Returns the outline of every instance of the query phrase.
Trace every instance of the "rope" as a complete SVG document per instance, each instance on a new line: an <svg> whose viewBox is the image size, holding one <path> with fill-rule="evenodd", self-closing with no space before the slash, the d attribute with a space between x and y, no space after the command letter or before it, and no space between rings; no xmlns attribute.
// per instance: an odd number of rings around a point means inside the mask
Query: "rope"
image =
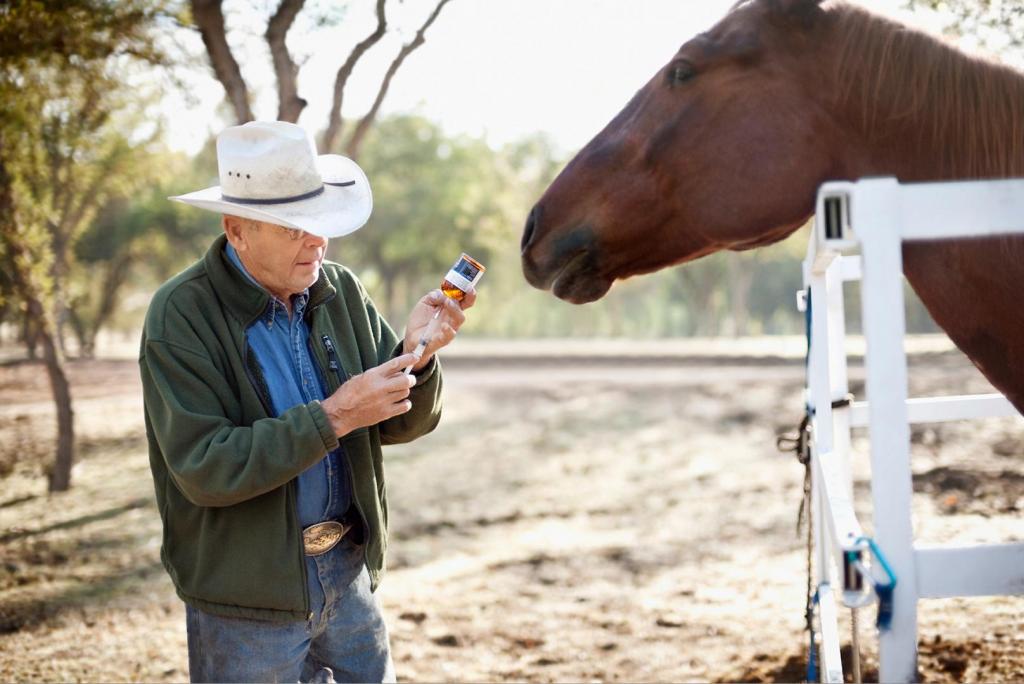
<svg viewBox="0 0 1024 684"><path fill-rule="evenodd" d="M813 585L813 528L811 498L811 468L810 451L811 429L811 411L808 406L798 427L795 435L780 435L776 441L776 447L783 452L792 452L796 458L804 467L803 492L798 511L795 532L798 538L806 520L806 559L807 573L805 611L805 628L809 635L809 650L806 682L817 682L816 651L814 621L814 609L819 597Z"/></svg>
<svg viewBox="0 0 1024 684"><path fill-rule="evenodd" d="M809 464L805 468L804 497L801 502L801 512L806 508L807 520L807 553L806 557L807 567L807 577L806 592L807 598L805 610L805 626L809 635L809 649L807 675L807 682L816 682L818 678L816 664L816 650L814 624L814 607L818 600L817 590L813 586L813 542L812 509L810 502L811 489L810 484L810 469ZM800 523L798 514L798 528Z"/></svg>
<svg viewBox="0 0 1024 684"><path fill-rule="evenodd" d="M805 403L805 410L795 434L777 436L776 445L780 451L793 453L800 464L804 466L803 494L798 511L795 534L800 535L802 525L806 520L807 575L805 613L805 627L809 635L809 648L806 682L818 681L818 675L814 613L820 597L814 586L813 573L813 529L811 491L811 451L813 407ZM896 577L874 540L869 537L860 537L857 542L867 542L872 553L888 576L888 583L873 581L874 590L879 602L876 624L880 631L890 629L893 609L893 593L896 583ZM853 681L858 684L862 682L859 642L859 622L857 608L851 608L851 621ZM805 330L807 349L804 368L809 371L812 337L812 300L810 287L806 289ZM845 397L831 401L831 409L847 408L853 404L854 396L848 393ZM872 580L872 574L864 566L857 568L868 582Z"/></svg>
<svg viewBox="0 0 1024 684"><path fill-rule="evenodd" d="M795 531L798 538L806 519L806 551L807 579L805 597L805 627L809 636L809 647L806 682L818 681L816 643L814 621L815 606L818 602L818 595L813 583L813 529L811 495L811 421L814 409L805 404L804 414L794 435L781 435L777 437L776 446L781 452L792 452L798 461L804 468L803 493L798 511ZM811 292L808 287L805 312L805 333L807 345L805 360L805 372L809 367L812 337L812 309Z"/></svg>
<svg viewBox="0 0 1024 684"><path fill-rule="evenodd" d="M858 608L851 608L851 642L853 673L853 680L854 684L861 684L862 680L860 650L859 645L858 612Z"/></svg>

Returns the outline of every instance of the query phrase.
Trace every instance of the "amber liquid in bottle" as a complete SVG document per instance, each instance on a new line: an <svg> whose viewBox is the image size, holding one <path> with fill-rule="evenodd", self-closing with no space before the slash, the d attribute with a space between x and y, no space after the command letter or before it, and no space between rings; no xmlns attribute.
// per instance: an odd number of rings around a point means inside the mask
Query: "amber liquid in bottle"
<svg viewBox="0 0 1024 684"><path fill-rule="evenodd" d="M465 292L446 280L442 282L441 289L446 296L457 301L461 301L465 296Z"/></svg>

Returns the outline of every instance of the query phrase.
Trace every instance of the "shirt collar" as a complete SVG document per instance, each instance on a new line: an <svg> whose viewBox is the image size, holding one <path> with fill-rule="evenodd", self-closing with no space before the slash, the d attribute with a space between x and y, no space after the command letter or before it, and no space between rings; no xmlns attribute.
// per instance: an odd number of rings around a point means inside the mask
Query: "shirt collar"
<svg viewBox="0 0 1024 684"><path fill-rule="evenodd" d="M225 251L230 261L249 281L269 295L269 301L261 317L262 321L268 328L272 328L279 310L287 315L287 308L285 303L265 289L247 270L234 247L230 243L225 242ZM309 296L309 288L292 296L293 313L301 319L305 311Z"/></svg>
<svg viewBox="0 0 1024 684"><path fill-rule="evenodd" d="M231 264L226 249L228 242L226 236L222 231L214 240L202 261L204 270L225 310L240 321L248 324L259 318L268 305L270 298L267 292L256 284L237 267ZM308 319L312 311L331 301L337 296L338 291L322 266L317 280L309 289L309 298L305 314Z"/></svg>

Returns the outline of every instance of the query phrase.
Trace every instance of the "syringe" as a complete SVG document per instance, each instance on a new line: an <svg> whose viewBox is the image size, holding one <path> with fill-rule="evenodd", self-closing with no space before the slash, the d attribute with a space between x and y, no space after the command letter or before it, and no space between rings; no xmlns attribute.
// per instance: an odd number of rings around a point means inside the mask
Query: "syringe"
<svg viewBox="0 0 1024 684"><path fill-rule="evenodd" d="M413 367L421 358L430 340L433 336L437 329L440 315L443 309L439 308L433 316L423 334L420 338L416 347L412 352L416 358L416 362L403 370L406 375L410 374Z"/></svg>
<svg viewBox="0 0 1024 684"><path fill-rule="evenodd" d="M446 275L441 286L442 293L448 298L460 301L465 297L467 293L473 290L486 269L482 264L463 252ZM415 364L419 362L427 346L437 330L439 318L444 307L439 307L425 329L412 353L416 356L416 362L404 369L404 373L408 375Z"/></svg>

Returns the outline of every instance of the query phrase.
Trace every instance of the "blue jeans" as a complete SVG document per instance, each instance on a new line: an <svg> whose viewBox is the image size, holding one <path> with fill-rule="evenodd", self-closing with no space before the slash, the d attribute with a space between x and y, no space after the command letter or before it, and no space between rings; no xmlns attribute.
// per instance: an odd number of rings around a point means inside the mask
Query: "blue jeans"
<svg viewBox="0 0 1024 684"><path fill-rule="evenodd" d="M312 620L289 623L274 623L248 619L219 617L186 605L190 677L192 682L287 682L332 681L332 675L338 682L395 682L395 677L386 627L377 602L371 592L369 577L363 561L363 548L343 539L336 547L321 556L306 558Z"/></svg>

